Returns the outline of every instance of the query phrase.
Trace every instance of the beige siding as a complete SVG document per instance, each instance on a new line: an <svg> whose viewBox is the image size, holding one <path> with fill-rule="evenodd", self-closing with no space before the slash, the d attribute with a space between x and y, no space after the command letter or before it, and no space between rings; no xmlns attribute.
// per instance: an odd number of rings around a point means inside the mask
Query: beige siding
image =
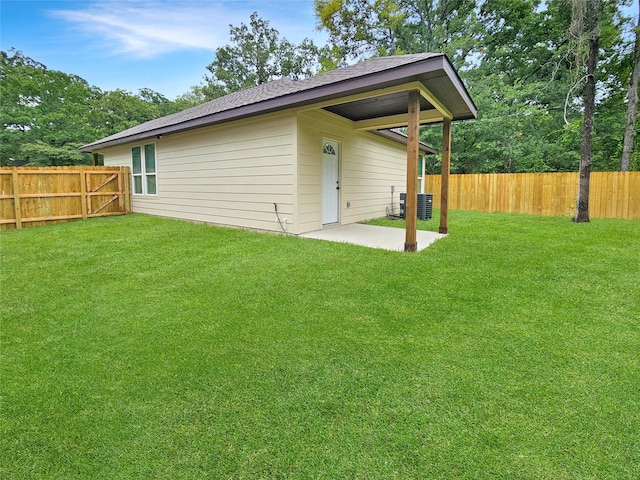
<svg viewBox="0 0 640 480"><path fill-rule="evenodd" d="M158 196L132 196L132 211L167 217L265 230L281 231L275 220L274 201L282 218L287 218L287 231L297 234L322 229L322 153L323 139L339 141L340 147L340 225L384 216L391 201L391 185L396 185L395 208L398 208L399 192L405 191L406 175L406 146L367 132L354 131L350 122L330 113L318 110L298 113L292 111L169 135L153 141L156 145ZM151 140L104 149L105 165L131 165L131 146L145 144Z"/></svg>
<svg viewBox="0 0 640 480"><path fill-rule="evenodd" d="M340 141L340 224L347 224L384 216L391 201L391 185L396 186L395 201L395 208L398 208L399 193L406 190L406 147L371 133L355 131L350 122L330 113L322 111L311 111L298 114L298 171L299 189L297 197L299 202L298 223L298 231L303 232L322 229L322 177L322 140L327 139Z"/></svg>
<svg viewBox="0 0 640 480"><path fill-rule="evenodd" d="M158 196L132 196L132 206L134 212L212 223L267 230L280 230L279 226L275 221L274 202L278 204L278 209L282 217L286 217L288 229L295 229L294 215L296 138L295 114L288 113L263 116L256 119L233 122L222 126L205 127L187 132L167 135L161 139L154 139L156 145ZM131 165L131 146L150 142L146 141L104 150L105 165Z"/></svg>

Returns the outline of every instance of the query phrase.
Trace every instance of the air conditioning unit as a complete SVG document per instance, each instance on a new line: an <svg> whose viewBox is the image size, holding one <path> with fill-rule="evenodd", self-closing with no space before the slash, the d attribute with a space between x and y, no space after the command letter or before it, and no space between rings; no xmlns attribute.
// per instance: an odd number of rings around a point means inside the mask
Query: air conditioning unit
<svg viewBox="0 0 640 480"><path fill-rule="evenodd" d="M417 194L417 218L421 220L430 220L432 217L433 194L428 194Z"/></svg>
<svg viewBox="0 0 640 480"><path fill-rule="evenodd" d="M417 218L421 220L429 220L432 218L433 198L433 194L417 194ZM406 218L406 193L400 193L400 218Z"/></svg>

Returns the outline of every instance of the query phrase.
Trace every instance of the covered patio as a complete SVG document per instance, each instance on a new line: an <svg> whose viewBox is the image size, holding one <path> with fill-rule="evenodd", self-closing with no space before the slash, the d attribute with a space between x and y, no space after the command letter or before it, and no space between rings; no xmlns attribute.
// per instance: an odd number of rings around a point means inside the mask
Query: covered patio
<svg viewBox="0 0 640 480"><path fill-rule="evenodd" d="M347 77L343 82L323 86L325 99L319 103L313 103L300 110L320 108L350 120L355 129L385 135L393 129L406 128L407 159L406 168L406 225L403 251L415 251L420 250L419 243L431 244L425 236L428 232L419 235L416 229L418 161L420 149L420 124L443 123L443 132L441 152L442 166L441 203L439 225L439 233L445 236L448 232L448 200L452 123L453 121L477 118L477 109L456 71L445 55L428 53L408 56L415 60L410 63L401 63L389 69L379 70L381 64L395 62L399 57L378 58L364 62L358 76ZM336 236L340 232L347 236L351 236L350 229L340 230L331 228L326 232L312 232L315 238ZM362 230L361 225L354 228Z"/></svg>

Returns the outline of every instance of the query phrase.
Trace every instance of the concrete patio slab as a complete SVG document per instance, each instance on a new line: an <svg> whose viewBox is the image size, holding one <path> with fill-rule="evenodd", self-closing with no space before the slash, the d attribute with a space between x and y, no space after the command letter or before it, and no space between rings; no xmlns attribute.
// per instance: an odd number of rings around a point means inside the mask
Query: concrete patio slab
<svg viewBox="0 0 640 480"><path fill-rule="evenodd" d="M405 230L400 228L387 227L359 224L350 224L348 225L324 227L324 229L299 235L300 237L352 244L373 248L395 251L404 251ZM417 243L418 251L422 250L446 235L434 232L417 230Z"/></svg>

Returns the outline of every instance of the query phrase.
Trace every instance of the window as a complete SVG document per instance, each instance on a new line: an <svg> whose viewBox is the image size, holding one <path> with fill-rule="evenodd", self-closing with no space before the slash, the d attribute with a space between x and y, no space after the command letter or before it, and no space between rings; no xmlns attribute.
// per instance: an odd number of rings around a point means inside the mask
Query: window
<svg viewBox="0 0 640 480"><path fill-rule="evenodd" d="M324 146L323 150L323 154L336 155L336 153L335 149L332 144L326 143Z"/></svg>
<svg viewBox="0 0 640 480"><path fill-rule="evenodd" d="M156 167L155 144L145 144L144 147L137 146L132 148L132 163L133 193L136 195L157 195L157 182Z"/></svg>

